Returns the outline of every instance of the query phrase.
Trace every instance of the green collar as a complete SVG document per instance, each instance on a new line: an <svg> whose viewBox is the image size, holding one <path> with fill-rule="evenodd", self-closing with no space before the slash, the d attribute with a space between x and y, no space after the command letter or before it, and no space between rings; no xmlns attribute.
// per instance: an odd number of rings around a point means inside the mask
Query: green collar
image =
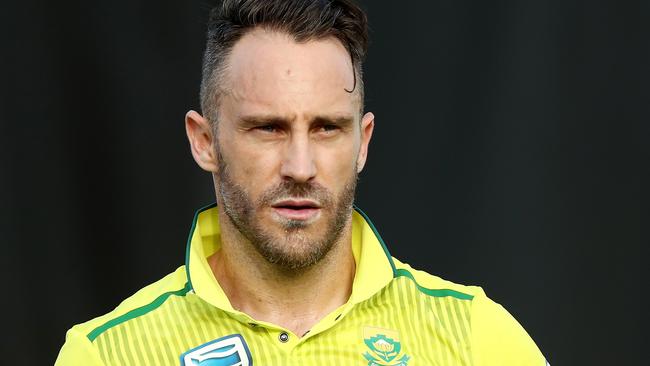
<svg viewBox="0 0 650 366"><path fill-rule="evenodd" d="M197 211L194 218L187 245L186 256L186 268L188 281L195 294L214 306L230 313L235 317L244 322L254 321L249 316L234 309L215 277L207 261L207 257L219 250L221 241L218 211L216 204L212 204ZM395 264L384 243L374 226L363 212L355 206L352 219L352 248L356 264L356 269L352 292L349 300L343 307L348 309L352 306L369 298L385 287L396 275Z"/></svg>

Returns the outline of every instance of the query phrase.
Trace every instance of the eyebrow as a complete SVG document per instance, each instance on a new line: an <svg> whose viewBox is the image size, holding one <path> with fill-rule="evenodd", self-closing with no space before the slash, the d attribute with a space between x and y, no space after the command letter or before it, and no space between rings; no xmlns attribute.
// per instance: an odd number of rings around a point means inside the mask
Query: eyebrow
<svg viewBox="0 0 650 366"><path fill-rule="evenodd" d="M274 115L251 115L239 118L240 122L241 123L248 126L257 126L270 124L274 124L282 126L290 124L296 117L286 117ZM334 115L330 116L324 115L318 115L310 118L310 124L333 124L342 127L346 127L350 125L354 122L354 117L350 115Z"/></svg>
<svg viewBox="0 0 650 366"><path fill-rule="evenodd" d="M247 126L258 126L262 125L273 124L284 125L289 123L290 119L278 116L270 115L252 115L250 116L244 116L239 119L240 123Z"/></svg>
<svg viewBox="0 0 650 366"><path fill-rule="evenodd" d="M354 122L354 118L351 116L342 116L334 116L330 117L326 116L317 116L313 118L312 123L317 124L333 124L341 127L345 127L350 126Z"/></svg>

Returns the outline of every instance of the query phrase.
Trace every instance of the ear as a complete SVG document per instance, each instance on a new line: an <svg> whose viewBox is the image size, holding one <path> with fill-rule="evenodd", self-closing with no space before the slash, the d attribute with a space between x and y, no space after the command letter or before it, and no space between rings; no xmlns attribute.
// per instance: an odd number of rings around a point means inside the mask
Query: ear
<svg viewBox="0 0 650 366"><path fill-rule="evenodd" d="M374 127L374 113L368 112L362 117L361 128L361 141L360 148L357 161L357 172L359 173L363 170L367 158L368 148L372 135Z"/></svg>
<svg viewBox="0 0 650 366"><path fill-rule="evenodd" d="M216 156L215 146L212 144L216 142L210 122L194 110L191 110L186 113L185 120L185 129L190 143L192 156L198 165L204 170L211 172L217 172L218 168L218 162Z"/></svg>

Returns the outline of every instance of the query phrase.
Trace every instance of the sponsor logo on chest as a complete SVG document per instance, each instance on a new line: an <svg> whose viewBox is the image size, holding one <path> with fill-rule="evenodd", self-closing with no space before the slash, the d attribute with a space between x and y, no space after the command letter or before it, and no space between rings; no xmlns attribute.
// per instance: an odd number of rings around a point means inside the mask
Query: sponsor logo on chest
<svg viewBox="0 0 650 366"><path fill-rule="evenodd" d="M233 334L218 339L199 346L184 353L180 357L180 362L181 366L248 366L253 364L249 349L241 335L237 334Z"/></svg>

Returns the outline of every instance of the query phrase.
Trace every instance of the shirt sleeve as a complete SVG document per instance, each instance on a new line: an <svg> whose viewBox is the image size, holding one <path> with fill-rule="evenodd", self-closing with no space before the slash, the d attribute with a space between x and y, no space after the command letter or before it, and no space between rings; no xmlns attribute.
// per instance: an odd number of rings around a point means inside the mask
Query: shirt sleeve
<svg viewBox="0 0 650 366"><path fill-rule="evenodd" d="M539 349L523 327L500 305L490 299L483 293L474 298L472 306L471 324L472 334L472 346L475 365L480 366L548 366L547 362Z"/></svg>
<svg viewBox="0 0 650 366"><path fill-rule="evenodd" d="M55 366L105 366L96 349L87 337L76 329L72 328L66 333L66 340L58 355Z"/></svg>

